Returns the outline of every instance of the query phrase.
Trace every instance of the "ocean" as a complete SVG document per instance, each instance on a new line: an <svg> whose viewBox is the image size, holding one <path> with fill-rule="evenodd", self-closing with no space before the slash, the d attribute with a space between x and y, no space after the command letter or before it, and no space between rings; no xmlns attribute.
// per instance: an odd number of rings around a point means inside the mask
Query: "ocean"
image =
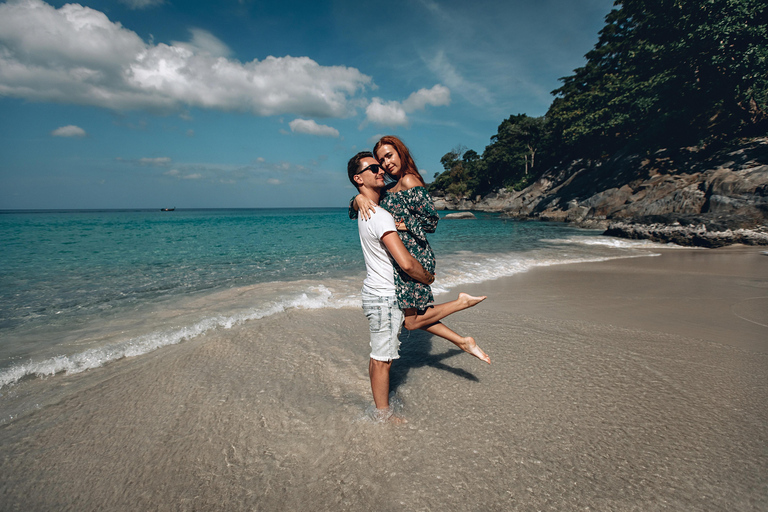
<svg viewBox="0 0 768 512"><path fill-rule="evenodd" d="M345 208L269 209L70 211L0 211L0 414L3 395L24 379L79 373L125 357L139 357L157 349L293 309L360 307L359 290L365 273L355 222L348 219ZM534 267L653 255L657 244L603 237L599 231L581 230L563 224L509 220L495 214L476 212L477 220L441 219L437 232L429 237L438 259L434 289L437 300L458 292L462 284L483 282L526 271Z"/></svg>

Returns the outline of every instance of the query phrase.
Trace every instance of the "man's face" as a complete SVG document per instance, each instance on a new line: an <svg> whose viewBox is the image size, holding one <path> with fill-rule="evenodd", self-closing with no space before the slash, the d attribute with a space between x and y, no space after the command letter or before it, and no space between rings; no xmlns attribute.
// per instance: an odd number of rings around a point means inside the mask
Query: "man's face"
<svg viewBox="0 0 768 512"><path fill-rule="evenodd" d="M376 190L383 188L385 184L384 177L384 171L379 166L378 162L374 158L366 157L361 159L358 168L358 172L357 176L362 180L362 185L368 188Z"/></svg>

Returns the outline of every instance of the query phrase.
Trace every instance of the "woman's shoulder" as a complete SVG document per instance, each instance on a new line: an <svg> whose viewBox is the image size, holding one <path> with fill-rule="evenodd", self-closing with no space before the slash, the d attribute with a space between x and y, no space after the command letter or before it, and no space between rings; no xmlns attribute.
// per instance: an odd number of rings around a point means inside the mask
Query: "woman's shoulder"
<svg viewBox="0 0 768 512"><path fill-rule="evenodd" d="M417 177L411 174L407 174L402 176L399 182L402 189L412 189L418 187L423 187L423 182Z"/></svg>

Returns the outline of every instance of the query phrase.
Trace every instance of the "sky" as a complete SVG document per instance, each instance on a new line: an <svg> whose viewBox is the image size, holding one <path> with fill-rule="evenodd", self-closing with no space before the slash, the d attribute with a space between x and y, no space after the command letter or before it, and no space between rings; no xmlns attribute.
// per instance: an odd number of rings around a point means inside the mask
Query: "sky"
<svg viewBox="0 0 768 512"><path fill-rule="evenodd" d="M0 209L219 208L325 207L345 206L355 192L346 175L346 161L358 151L369 150L381 135L397 135L408 145L427 183L441 170L440 157L458 146L482 153L503 120L517 114L540 116L546 113L560 79L585 63L584 55L593 48L614 0L392 0L387 2L360 0L220 0L213 2L186 0L95 0L69 4L39 0L11 0L0 3Z"/></svg>

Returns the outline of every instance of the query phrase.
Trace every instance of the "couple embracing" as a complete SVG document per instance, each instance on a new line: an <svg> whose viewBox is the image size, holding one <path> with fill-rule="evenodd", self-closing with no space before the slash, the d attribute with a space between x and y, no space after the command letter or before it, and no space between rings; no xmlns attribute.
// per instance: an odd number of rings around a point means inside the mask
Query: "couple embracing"
<svg viewBox="0 0 768 512"><path fill-rule="evenodd" d="M424 183L406 146L397 137L387 136L379 140L372 152L360 152L348 161L348 177L359 192L350 206L350 217L357 217L359 234L367 271L362 290L363 309L369 321L371 351L369 365L369 373L376 410L373 417L377 420L403 421L392 415L389 400L389 376L392 360L399 358L399 333L403 323L408 330L422 329L450 341L466 352L488 363L491 359L477 345L472 337L461 336L440 322L446 316L475 305L486 298L460 293L456 300L435 305L430 286L434 280L435 258L424 233L433 233L439 218ZM387 187L384 177L385 173L396 181Z"/></svg>

